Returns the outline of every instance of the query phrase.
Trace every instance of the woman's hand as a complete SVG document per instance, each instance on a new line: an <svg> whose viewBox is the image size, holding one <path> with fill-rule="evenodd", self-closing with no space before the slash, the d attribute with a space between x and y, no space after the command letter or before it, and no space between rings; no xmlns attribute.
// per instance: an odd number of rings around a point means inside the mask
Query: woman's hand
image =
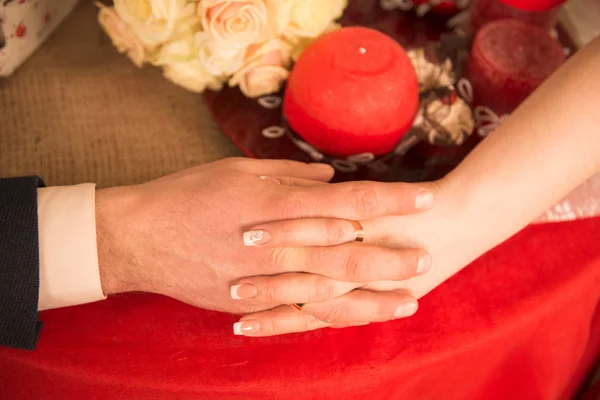
<svg viewBox="0 0 600 400"><path fill-rule="evenodd" d="M379 261L364 268L358 263L349 267L354 272L347 275L355 277L352 282L333 280L322 276L297 273L267 276L259 276L242 279L232 287L232 297L241 301L248 301L268 305L306 303L300 311L290 306L281 306L265 311L244 316L234 327L235 333L250 336L267 336L311 330L326 327L338 328L392 320L413 315L418 309L416 300L443 282L469 262L473 253L452 251L455 245L466 238L463 233L471 231L458 206L445 196L445 181L425 185L435 194L435 207L422 213L403 216L388 216L374 219L359 221L364 228L365 238L363 243L354 242L355 229L350 222L340 219L304 219L267 223L251 227L245 236L245 245L262 248L275 247L283 251L301 246L343 246L360 249L364 252L376 251L382 247L387 248L390 253L401 252L405 254L406 265L400 265L391 257L380 256ZM375 282L368 282L359 275L368 271L371 277L391 270L387 263L396 265L393 278L383 277Z"/></svg>

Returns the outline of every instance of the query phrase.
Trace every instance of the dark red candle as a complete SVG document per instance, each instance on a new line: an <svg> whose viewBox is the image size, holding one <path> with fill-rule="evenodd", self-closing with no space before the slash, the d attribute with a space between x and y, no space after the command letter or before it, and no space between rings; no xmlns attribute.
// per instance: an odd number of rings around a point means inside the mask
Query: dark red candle
<svg viewBox="0 0 600 400"><path fill-rule="evenodd" d="M471 21L472 27L476 30L488 23L496 20L505 19L515 19L537 25L547 29L551 28L555 23L560 6L566 0L473 0L471 8Z"/></svg>
<svg viewBox="0 0 600 400"><path fill-rule="evenodd" d="M306 141L327 155L341 157L364 153L380 155L390 152L410 128L418 109L419 88L416 74L411 62L403 48L391 38L375 30L359 27L341 29L323 36L306 49L294 67L288 80L283 108L289 126Z"/></svg>
<svg viewBox="0 0 600 400"><path fill-rule="evenodd" d="M473 85L474 101L475 105L482 105L490 108L498 114L510 113L522 102L548 77L563 63L565 56L563 48L547 31L537 26L516 20L500 20L485 25L475 36L467 68L467 76Z"/></svg>

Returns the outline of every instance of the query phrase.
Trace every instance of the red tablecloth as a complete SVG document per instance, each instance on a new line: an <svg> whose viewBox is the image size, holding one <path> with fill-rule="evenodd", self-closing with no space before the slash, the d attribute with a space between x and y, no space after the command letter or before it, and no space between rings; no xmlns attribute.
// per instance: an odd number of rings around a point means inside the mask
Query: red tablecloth
<svg viewBox="0 0 600 400"><path fill-rule="evenodd" d="M8 349L0 349L0 399L30 399L345 399L366 398L370 400L415 399L470 400L569 399L588 372L600 348L600 218L573 222L531 227L480 259L423 299L419 313L410 319L349 329L329 330L264 339L236 338L232 333L233 316L199 310L160 296L131 295L84 306L46 312L40 316L46 323L38 349L32 353Z"/></svg>

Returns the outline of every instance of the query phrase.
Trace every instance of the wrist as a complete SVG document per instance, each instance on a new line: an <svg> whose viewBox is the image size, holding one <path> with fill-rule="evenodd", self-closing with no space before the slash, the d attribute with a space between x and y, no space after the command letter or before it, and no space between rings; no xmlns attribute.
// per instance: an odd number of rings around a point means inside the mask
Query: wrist
<svg viewBox="0 0 600 400"><path fill-rule="evenodd" d="M126 228L127 224L126 219L132 198L130 190L126 187L96 190L96 232L99 268L101 283L103 292L106 296L114 294L129 292L138 290L139 284L136 280L134 257L128 247Z"/></svg>

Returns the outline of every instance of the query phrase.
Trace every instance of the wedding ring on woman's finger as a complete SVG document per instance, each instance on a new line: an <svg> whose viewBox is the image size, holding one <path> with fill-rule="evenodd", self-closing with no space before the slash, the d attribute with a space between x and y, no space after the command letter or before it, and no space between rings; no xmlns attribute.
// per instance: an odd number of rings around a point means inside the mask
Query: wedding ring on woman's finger
<svg viewBox="0 0 600 400"><path fill-rule="evenodd" d="M253 227L243 233L244 246L293 247L332 246L356 241L361 242L366 240L365 230L361 222L353 220L329 218L306 218L271 222ZM368 240L374 240L371 234Z"/></svg>
<svg viewBox="0 0 600 400"><path fill-rule="evenodd" d="M358 242L363 242L365 238L365 236L364 229L362 225L359 221L349 220L348 221L353 227L355 231L354 234L354 240Z"/></svg>

